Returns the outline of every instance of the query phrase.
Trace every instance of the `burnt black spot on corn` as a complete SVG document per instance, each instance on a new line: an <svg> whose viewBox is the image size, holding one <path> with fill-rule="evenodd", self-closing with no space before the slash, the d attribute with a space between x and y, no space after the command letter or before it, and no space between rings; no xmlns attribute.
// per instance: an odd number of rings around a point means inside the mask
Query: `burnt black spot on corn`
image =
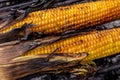
<svg viewBox="0 0 120 80"><path fill-rule="evenodd" d="M84 59L87 60L91 60L98 59L100 58L109 56L120 52L120 28L117 28L113 29L100 31L92 32L88 34L78 35L64 39L53 43L42 47L38 47L32 50L27 52L28 53L25 53L26 56L40 54L51 54L54 50L58 48L59 49L54 52L58 54L64 53L63 54L77 55L76 54L78 55L82 53L88 53L88 56Z"/></svg>
<svg viewBox="0 0 120 80"><path fill-rule="evenodd" d="M36 25L30 28L31 32L44 32L46 34L54 34L63 32L68 30L75 29L79 29L87 27L89 27L97 25L110 21L117 19L120 17L120 2L119 0L115 0L113 1L101 1L91 2L79 4L63 7L54 8L52 9L42 10L30 13L27 18L17 23L6 28L3 28L0 33L4 33L9 31L14 28L17 28L21 26L26 23L31 23Z"/></svg>

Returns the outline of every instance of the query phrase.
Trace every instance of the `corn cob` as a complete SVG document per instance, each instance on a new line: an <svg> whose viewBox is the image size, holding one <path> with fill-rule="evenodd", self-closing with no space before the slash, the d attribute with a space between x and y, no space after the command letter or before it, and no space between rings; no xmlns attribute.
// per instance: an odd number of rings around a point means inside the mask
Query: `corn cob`
<svg viewBox="0 0 120 80"><path fill-rule="evenodd" d="M29 51L22 56L26 55L24 56L26 56L38 54L48 54L52 53L55 49L57 49L55 53L60 54L60 53L73 55L75 55L73 54L78 55L84 52L90 54L83 60L92 60L97 59L108 56L115 54L120 52L120 28L117 28L113 29L100 31L92 32L88 34L80 35L75 36L61 40L43 47L38 47L30 51Z"/></svg>
<svg viewBox="0 0 120 80"><path fill-rule="evenodd" d="M8 31L9 31L14 28L18 28L24 24L25 23L29 23L36 24L36 25L30 28L30 32L43 32L45 34L54 34L63 32L68 30L75 29L79 29L87 27L89 27L101 24L109 21L114 20L120 17L120 1L97 1L95 2L91 2L80 4L73 5L69 6L56 8L52 9L38 11L30 13L27 18L17 23L6 28L3 28L0 33L4 33Z"/></svg>

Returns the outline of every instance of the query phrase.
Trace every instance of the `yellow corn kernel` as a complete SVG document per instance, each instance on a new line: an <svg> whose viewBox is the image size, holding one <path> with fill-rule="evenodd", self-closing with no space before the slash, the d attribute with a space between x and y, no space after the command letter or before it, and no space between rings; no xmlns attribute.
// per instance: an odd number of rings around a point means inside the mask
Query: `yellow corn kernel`
<svg viewBox="0 0 120 80"><path fill-rule="evenodd" d="M30 13L26 19L22 20L19 22L6 28L2 29L0 33L4 33L14 28L17 28L21 26L25 23L32 23L37 25L32 27L31 28L31 32L44 32L46 34L54 34L63 32L68 30L75 29L79 29L87 27L91 27L97 25L113 20L114 20L120 17L120 1L116 0L117 1L113 0L115 1L98 1L85 3L79 4L63 7L54 8L52 9L42 10Z"/></svg>
<svg viewBox="0 0 120 80"><path fill-rule="evenodd" d="M84 52L90 54L84 59L87 60L92 60L108 56L115 54L120 52L120 28L117 28L113 29L100 31L92 32L88 34L78 35L68 38L58 41L48 45L42 47L38 47L30 51L29 51L22 56L26 56L38 54L50 54L55 50L57 49L58 50L54 53L61 54L59 53L66 54L75 55L79 54L78 55Z"/></svg>

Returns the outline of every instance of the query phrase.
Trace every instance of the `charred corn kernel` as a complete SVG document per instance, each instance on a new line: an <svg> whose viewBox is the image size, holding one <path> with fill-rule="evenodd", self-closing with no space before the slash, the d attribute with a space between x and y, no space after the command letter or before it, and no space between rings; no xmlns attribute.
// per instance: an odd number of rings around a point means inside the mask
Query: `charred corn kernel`
<svg viewBox="0 0 120 80"><path fill-rule="evenodd" d="M2 30L1 33L4 33L14 28L17 28L21 26L25 23L32 23L37 25L30 28L31 32L42 32L46 34L54 34L63 32L67 30L75 29L79 29L87 27L89 27L101 24L109 21L114 20L120 17L120 1L116 0L118 1L113 0L115 1L101 1L91 2L80 4L73 5L69 6L56 8L44 10L34 12L30 13L26 19L22 20L19 22Z"/></svg>
<svg viewBox="0 0 120 80"><path fill-rule="evenodd" d="M100 31L92 32L88 34L78 35L64 39L53 43L45 46L43 47L38 47L26 53L22 56L26 56L38 54L48 54L52 53L56 48L58 50L55 53L61 54L60 53L73 55L80 54L84 52L90 54L84 59L87 60L92 60L108 56L115 54L120 52L120 28L117 28L113 29Z"/></svg>

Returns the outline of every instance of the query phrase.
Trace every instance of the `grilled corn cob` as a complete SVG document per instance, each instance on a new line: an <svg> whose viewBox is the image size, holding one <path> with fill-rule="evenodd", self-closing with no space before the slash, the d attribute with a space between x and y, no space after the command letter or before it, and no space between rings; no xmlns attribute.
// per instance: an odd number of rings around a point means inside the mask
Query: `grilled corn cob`
<svg viewBox="0 0 120 80"><path fill-rule="evenodd" d="M45 34L54 34L63 32L69 30L75 29L79 29L87 27L89 27L104 23L109 21L114 20L120 17L120 1L97 1L95 2L91 2L87 3L79 4L63 7L56 8L45 10L38 11L30 13L27 18L15 24L8 27L2 29L0 33L4 33L11 30L11 29L20 27L21 26L25 23L31 23L36 25L30 28L30 32L43 32Z"/></svg>
<svg viewBox="0 0 120 80"><path fill-rule="evenodd" d="M116 28L114 29L99 31L92 32L88 34L78 35L68 38L58 41L43 47L38 47L24 54L26 56L38 54L48 54L52 53L56 48L57 50L55 52L55 53L60 54L60 53L74 55L78 55L82 53L88 53L88 56L83 60L92 60L108 56L115 54L120 52L120 28Z"/></svg>

